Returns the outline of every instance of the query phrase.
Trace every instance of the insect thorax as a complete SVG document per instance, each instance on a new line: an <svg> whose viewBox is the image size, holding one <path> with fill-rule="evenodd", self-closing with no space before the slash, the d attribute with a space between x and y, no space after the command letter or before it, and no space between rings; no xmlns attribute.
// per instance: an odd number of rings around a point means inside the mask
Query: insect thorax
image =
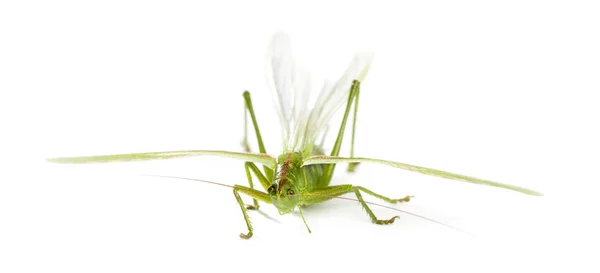
<svg viewBox="0 0 600 273"><path fill-rule="evenodd" d="M277 183L277 195L287 194L290 189L295 192L299 190L299 188L304 188L300 184L302 180L301 164L302 166L302 157L300 153L284 153L278 157L278 161L277 172L274 178L274 183Z"/></svg>
<svg viewBox="0 0 600 273"><path fill-rule="evenodd" d="M278 157L277 173L275 175L273 183L277 183L277 195L288 194L290 189L296 194L305 193L322 186L320 183L322 172L322 165L311 165L302 167L303 161L302 152L295 152L293 153L284 153Z"/></svg>

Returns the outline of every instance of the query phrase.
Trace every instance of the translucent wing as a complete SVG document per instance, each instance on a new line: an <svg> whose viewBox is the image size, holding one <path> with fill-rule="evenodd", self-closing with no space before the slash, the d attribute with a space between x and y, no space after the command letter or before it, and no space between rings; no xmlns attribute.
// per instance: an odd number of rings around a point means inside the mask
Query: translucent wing
<svg viewBox="0 0 600 273"><path fill-rule="evenodd" d="M289 121L291 120L292 110L293 84L294 67L290 42L287 36L282 33L278 33L273 36L267 52L267 72L268 82L273 85L271 89L275 91L275 103L284 131L289 129Z"/></svg>
<svg viewBox="0 0 600 273"><path fill-rule="evenodd" d="M327 126L331 118L339 108L347 103L348 98L353 80L363 81L369 69L373 57L371 53L363 52L355 55L354 59L350 63L342 77L332 86L325 83L312 109L308 119L306 131L305 148L315 142L317 138Z"/></svg>
<svg viewBox="0 0 600 273"><path fill-rule="evenodd" d="M406 170L439 177L466 182L490 186L503 188L531 195L542 196L542 194L536 191L518 186L500 183L482 179L448 172L434 169L417 166L403 163L371 158L350 158L327 156L314 156L304 160L303 165L322 164L353 163L358 162L373 163L377 163L386 165Z"/></svg>
<svg viewBox="0 0 600 273"><path fill-rule="evenodd" d="M273 37L269 46L267 57L267 73L268 81L271 85L271 89L274 90L274 101L281 122L284 145L284 151L294 151L302 142L302 132L305 130L308 119L308 101L310 93L311 80L307 72L303 69L295 64L293 59L291 47L289 38L284 33L277 33Z"/></svg>
<svg viewBox="0 0 600 273"><path fill-rule="evenodd" d="M267 62L267 75L272 87L275 91L275 103L282 127L282 132L284 140L284 151L303 151L313 145L339 107L346 103L353 80L358 80L362 82L367 73L372 60L372 54L366 53L357 54L339 80L332 85L325 82L313 106L309 107L308 103L312 84L310 75L294 63L289 37L282 33L278 33L273 36L269 48Z"/></svg>

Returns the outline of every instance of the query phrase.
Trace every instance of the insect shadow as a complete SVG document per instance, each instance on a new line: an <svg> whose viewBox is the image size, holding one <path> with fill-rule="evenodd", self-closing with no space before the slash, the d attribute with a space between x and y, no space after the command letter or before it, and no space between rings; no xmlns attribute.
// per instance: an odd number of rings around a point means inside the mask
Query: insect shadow
<svg viewBox="0 0 600 273"><path fill-rule="evenodd" d="M410 201L411 197L391 198L372 191L364 187L350 184L330 185L337 164L348 163L347 172L354 172L359 163L375 163L447 179L501 188L541 197L539 192L526 188L439 170L387 160L354 156L354 147L360 88L372 63L372 54L367 52L357 53L341 77L333 83L324 83L314 102L309 105L309 96L312 87L310 78L305 70L294 62L289 39L284 33L278 33L273 36L267 51L267 72L274 95L276 111L280 121L283 141L282 151L276 156L267 154L252 103L250 92L243 92L244 108L244 137L242 142L245 152L213 150L187 150L73 157L49 158L49 162L74 164L152 160L206 155L226 157L243 161L249 186L237 185L232 186L219 184L233 189L233 194L240 208L247 226L247 233L239 233L242 239L252 238L253 228L248 215L248 210L259 210L260 202L274 205L280 214L288 214L297 210L308 231L311 231L304 218L302 208L341 197L347 194L352 194L374 224L383 225L392 224L399 216L386 219L379 219L369 207L382 205L365 201L362 195L366 194L392 204ZM331 153L325 154L323 145L316 142L319 137L324 137L332 116L345 105L343 116ZM349 157L340 156L341 147L348 120L352 126ZM248 141L248 129L252 125L258 144L258 153L252 152ZM240 193L253 198L253 204L247 205L242 201ZM264 191L255 189L254 184L256 178ZM397 208L387 207L394 210L401 211ZM262 165L262 171L257 165Z"/></svg>

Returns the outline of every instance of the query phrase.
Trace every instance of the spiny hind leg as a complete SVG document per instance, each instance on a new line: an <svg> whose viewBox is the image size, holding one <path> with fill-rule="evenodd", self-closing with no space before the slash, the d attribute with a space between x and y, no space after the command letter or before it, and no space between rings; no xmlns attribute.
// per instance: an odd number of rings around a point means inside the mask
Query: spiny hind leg
<svg viewBox="0 0 600 273"><path fill-rule="evenodd" d="M266 152L262 138L254 111L249 91L245 91L243 94L244 100L244 138L242 142L243 147L246 152L251 152L248 140L248 115L249 113L255 131L258 143L260 153L266 153Z"/></svg>
<svg viewBox="0 0 600 273"><path fill-rule="evenodd" d="M244 151L250 153L251 151L248 140L247 133L247 117L248 113L247 109L245 106L244 115L244 137L241 143L241 144L243 147Z"/></svg>
<svg viewBox="0 0 600 273"><path fill-rule="evenodd" d="M244 120L244 138L242 144L246 152L250 152L250 147L248 143L248 138L247 129L248 125L247 123L248 119L247 117L249 112L252 122L253 126L256 136L259 148L259 152L265 154L267 153L265 148L256 117L254 111L250 95L248 91L243 92L245 113ZM266 166L263 167L264 172L264 176L266 176L270 181L273 177L273 171Z"/></svg>
<svg viewBox="0 0 600 273"><path fill-rule="evenodd" d="M358 95L360 92L360 81L354 80L351 87L346 106L340 127L338 132L337 137L332 150L330 154L332 156L339 156L340 151L343 138L350 111L353 103L355 104L354 111L353 127L351 144L351 148L350 157L354 157L354 143L355 129L357 110ZM335 168L335 164L325 164L323 171L323 179L328 182L331 180ZM356 163L351 163L348 167L348 172L353 172L357 165Z"/></svg>
<svg viewBox="0 0 600 273"><path fill-rule="evenodd" d="M354 100L354 109L353 118L352 129L351 142L350 157L354 157L354 152L355 132L356 124L358 107L358 103L359 99L360 90L359 88L356 92ZM360 163L358 162L352 162L354 163L349 163L347 170L347 172L354 172L356 168Z"/></svg>
<svg viewBox="0 0 600 273"><path fill-rule="evenodd" d="M244 137L241 143L241 144L243 147L245 152L251 152L250 146L248 140L248 112L249 112L248 108L248 104L246 100L244 102Z"/></svg>

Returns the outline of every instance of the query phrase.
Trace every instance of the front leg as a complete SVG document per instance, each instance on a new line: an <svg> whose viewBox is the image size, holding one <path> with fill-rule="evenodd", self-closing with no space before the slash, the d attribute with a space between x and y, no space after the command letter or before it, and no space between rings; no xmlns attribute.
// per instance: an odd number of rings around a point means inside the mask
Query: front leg
<svg viewBox="0 0 600 273"><path fill-rule="evenodd" d="M270 185L267 179L260 170L254 163L250 162L246 162L245 165L245 169L248 180L250 187L250 188L254 190L253 180L251 174L251 170L259 180L264 189L267 190ZM248 205L246 208L250 210L258 210L259 206L258 202L254 197L253 201L254 205Z"/></svg>
<svg viewBox="0 0 600 273"><path fill-rule="evenodd" d="M239 185L235 185L233 191L235 197L241 209L248 229L248 233L244 234L245 233L240 233L240 237L243 239L249 239L253 234L253 229L248 216L246 208L239 194L241 192L249 196L250 196L256 200L257 199L266 203L271 203L270 197L266 193L249 188Z"/></svg>
<svg viewBox="0 0 600 273"><path fill-rule="evenodd" d="M394 199L377 194L363 187L348 184L344 185L331 186L315 190L313 192L307 193L307 197L304 198L304 203L309 204L323 202L344 194L354 192L359 202L366 211L373 223L378 224L389 224L393 223L396 218L399 218L399 216L395 216L390 219L386 220L378 219L363 199L360 192L362 191L373 196L391 203L404 202L408 202L411 197L407 196L403 198L398 199Z"/></svg>
<svg viewBox="0 0 600 273"><path fill-rule="evenodd" d="M402 198L398 199L394 199L375 193L372 191L363 187L359 186L355 186L357 189L387 202L395 204L396 203L408 202L415 196L406 196Z"/></svg>
<svg viewBox="0 0 600 273"><path fill-rule="evenodd" d="M352 187L352 191L354 192L357 197L357 198L370 217L373 223L381 225L385 225L390 224L394 222L396 218L400 218L400 216L395 216L387 220L384 220L378 219L369 207L364 201L360 192L360 191L365 188L359 187ZM371 194L375 196L371 191L364 191L367 193ZM391 199L386 197L384 198L391 200L397 200L395 199ZM398 200L404 200L402 199L397 199Z"/></svg>

